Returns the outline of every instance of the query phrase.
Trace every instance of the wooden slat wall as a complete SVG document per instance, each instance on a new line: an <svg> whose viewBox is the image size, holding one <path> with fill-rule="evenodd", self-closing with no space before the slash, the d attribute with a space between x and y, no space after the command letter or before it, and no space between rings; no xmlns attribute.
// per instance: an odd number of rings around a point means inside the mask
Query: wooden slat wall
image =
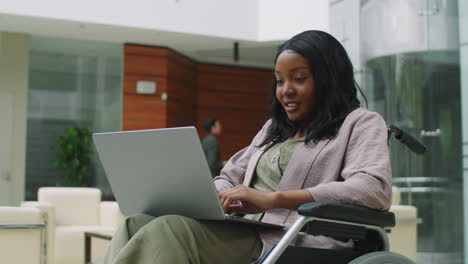
<svg viewBox="0 0 468 264"><path fill-rule="evenodd" d="M221 155L223 160L227 159L239 150L248 145L267 119L269 115L269 95L273 76L271 71L233 67L200 64L198 67L198 81L197 118L199 131L202 137L206 134L203 128L203 121L209 117L213 116L217 118L221 121L223 128L223 132L219 139Z"/></svg>
<svg viewBox="0 0 468 264"><path fill-rule="evenodd" d="M167 56L168 52L166 49L147 47L132 45L125 45L124 52L124 84L123 107L123 130L134 130L166 127L167 119L167 101L161 100L161 94L168 91L168 60ZM153 95L141 95L136 93L136 82L139 80L157 81L157 92Z"/></svg>
<svg viewBox="0 0 468 264"><path fill-rule="evenodd" d="M123 129L127 130L196 125L202 139L206 134L203 128L203 122L206 118L214 116L222 122L223 132L219 140L223 160L227 159L240 149L248 145L263 124L268 118L270 89L273 76L272 71L266 70L203 64L197 63L190 59L163 48L141 46L137 45L126 45L125 49ZM158 86L156 95L136 95L136 80L147 80L156 81ZM161 100L162 92L168 92L168 101Z"/></svg>
<svg viewBox="0 0 468 264"><path fill-rule="evenodd" d="M195 115L196 109L195 105L196 101L196 63L189 59L181 56L170 51L168 58L168 76L169 92L167 114L167 127L188 126L192 126L196 124L196 117Z"/></svg>

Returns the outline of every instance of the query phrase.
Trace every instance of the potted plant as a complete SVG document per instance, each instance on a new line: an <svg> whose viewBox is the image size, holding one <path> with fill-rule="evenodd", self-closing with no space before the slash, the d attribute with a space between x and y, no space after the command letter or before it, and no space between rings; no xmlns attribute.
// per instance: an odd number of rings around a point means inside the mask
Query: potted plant
<svg viewBox="0 0 468 264"><path fill-rule="evenodd" d="M54 161L54 165L59 168L64 168L66 175L65 186L87 186L89 172L89 168L91 164L91 158L92 152L91 145L92 141L91 136L91 131L86 127L77 127L79 126L66 129L65 135L59 136L56 143L56 153Z"/></svg>

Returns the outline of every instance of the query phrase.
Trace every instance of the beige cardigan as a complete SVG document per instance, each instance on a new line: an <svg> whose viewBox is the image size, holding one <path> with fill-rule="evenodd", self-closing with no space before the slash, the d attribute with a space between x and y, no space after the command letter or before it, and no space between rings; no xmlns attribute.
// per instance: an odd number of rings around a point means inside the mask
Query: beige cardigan
<svg viewBox="0 0 468 264"><path fill-rule="evenodd" d="M336 137L330 140L323 140L314 145L300 145L293 154L277 188L278 191L308 189L316 200L351 204L385 210L389 209L391 202L391 171L387 141L387 131L386 123L380 115L362 108L358 108L350 113L344 121ZM214 179L217 190L222 191L239 184L250 185L255 172L256 165L265 147L260 148L256 147L262 141L271 122L269 120L258 133L249 146L241 150L231 158L221 172L221 175ZM352 242L344 243L327 237L302 234L293 243L298 246L337 249L352 247ZM261 221L285 225L286 229L299 217L296 210L277 208L266 212ZM281 237L286 230L258 230L264 245L262 255L270 249Z"/></svg>

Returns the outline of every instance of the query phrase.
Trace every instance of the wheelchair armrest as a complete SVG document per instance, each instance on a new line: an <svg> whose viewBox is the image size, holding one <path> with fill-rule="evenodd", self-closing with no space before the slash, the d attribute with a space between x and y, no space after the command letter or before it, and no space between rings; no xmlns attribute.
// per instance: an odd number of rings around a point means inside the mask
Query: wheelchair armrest
<svg viewBox="0 0 468 264"><path fill-rule="evenodd" d="M388 211L384 211L357 206L346 204L342 204L326 202L313 202L301 205L298 209L298 213L301 215L339 221L352 222L360 224L370 225L384 227L391 227L395 226L395 217L393 213Z"/></svg>

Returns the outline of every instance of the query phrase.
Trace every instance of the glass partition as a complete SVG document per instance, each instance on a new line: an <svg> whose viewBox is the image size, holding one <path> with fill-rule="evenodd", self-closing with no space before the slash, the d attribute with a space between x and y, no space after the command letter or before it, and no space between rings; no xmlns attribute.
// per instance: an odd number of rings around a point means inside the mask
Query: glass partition
<svg viewBox="0 0 468 264"><path fill-rule="evenodd" d="M117 131L121 129L122 101L122 78L123 46L119 44L52 38L37 36L32 36L30 48L29 82L28 99L28 115L26 177L26 200L36 199L37 188L43 186L60 186L64 184L64 170L55 168L53 162L57 137L64 134L66 128L74 126L86 126L94 132ZM90 175L87 185L100 187L105 197L110 195L110 189L97 156L93 155L93 166L90 170Z"/></svg>
<svg viewBox="0 0 468 264"><path fill-rule="evenodd" d="M460 75L457 52L421 52L386 56L370 60L366 63L367 87L372 87L373 93L369 100L372 108L383 114L388 124L396 125L417 138L427 146L428 152L424 155L416 155L395 140L389 141L393 168L394 185L398 186L402 194L402 203L416 206L422 222L418 227L418 259L433 258L432 253L460 253L463 245L463 234L462 199L461 135L460 108ZM421 262L425 263L444 263L442 262Z"/></svg>
<svg viewBox="0 0 468 264"><path fill-rule="evenodd" d="M364 85L369 101L369 108L381 113L389 124L396 125L414 136L428 147L428 152L424 155L416 155L394 140L390 141L394 185L398 186L402 194L402 204L413 205L418 209L418 216L423 221L418 226L417 263L463 263L463 198L460 81L460 66L458 38L457 5L456 1L421 0L405 1L379 0L361 1L361 45L364 76Z"/></svg>

